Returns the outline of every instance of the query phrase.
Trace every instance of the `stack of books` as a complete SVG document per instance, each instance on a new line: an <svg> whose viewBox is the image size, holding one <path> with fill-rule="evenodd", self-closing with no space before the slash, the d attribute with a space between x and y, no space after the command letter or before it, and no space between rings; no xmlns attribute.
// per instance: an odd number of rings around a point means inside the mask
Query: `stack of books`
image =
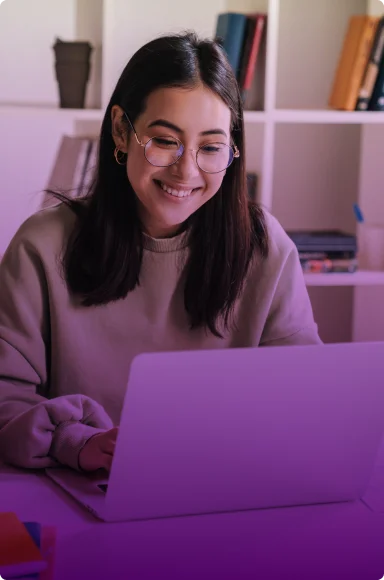
<svg viewBox="0 0 384 580"><path fill-rule="evenodd" d="M218 15L214 38L224 49L238 82L245 109L258 110L264 110L264 93L266 50L266 23L267 17L266 13L259 13L247 14L229 12Z"/></svg>
<svg viewBox="0 0 384 580"><path fill-rule="evenodd" d="M357 254L357 240L355 235L345 233L338 230L323 230L321 231L287 231L287 233L297 247L302 268L305 273L333 273L338 272L353 273L358 269Z"/></svg>
<svg viewBox="0 0 384 580"><path fill-rule="evenodd" d="M351 111L384 111L384 17L377 17L365 15L355 15L350 18L338 64L336 69L328 104L333 109Z"/></svg>
<svg viewBox="0 0 384 580"><path fill-rule="evenodd" d="M61 138L54 163L48 181L46 189L62 192L68 196L74 198L86 195L92 183L96 168L98 152L98 141L96 137L82 137L63 135ZM47 193L45 193L41 202L41 208L46 208L51 206L57 204L57 199Z"/></svg>
<svg viewBox="0 0 384 580"><path fill-rule="evenodd" d="M56 527L46 526L36 522L22 522L14 512L0 512L0 577L7 580L13 578L20 580L54 580L54 568L56 537Z"/></svg>

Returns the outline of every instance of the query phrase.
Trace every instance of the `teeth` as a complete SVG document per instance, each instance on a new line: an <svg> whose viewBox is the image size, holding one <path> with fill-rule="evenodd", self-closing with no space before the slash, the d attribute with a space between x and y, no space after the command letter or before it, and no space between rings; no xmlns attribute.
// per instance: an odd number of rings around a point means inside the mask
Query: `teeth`
<svg viewBox="0 0 384 580"><path fill-rule="evenodd" d="M172 195L180 198L188 196L191 194L192 190L177 190L173 188L168 187L168 186L161 182L160 183L160 184L163 190Z"/></svg>

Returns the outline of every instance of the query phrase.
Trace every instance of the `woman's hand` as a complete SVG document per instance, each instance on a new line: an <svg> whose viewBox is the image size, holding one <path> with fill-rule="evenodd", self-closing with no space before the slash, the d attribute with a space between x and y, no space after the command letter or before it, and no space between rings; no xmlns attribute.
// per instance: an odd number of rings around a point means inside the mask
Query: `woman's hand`
<svg viewBox="0 0 384 580"><path fill-rule="evenodd" d="M78 461L80 468L85 471L95 471L99 469L104 469L109 472L110 470L115 448L118 431L118 427L115 427L103 433L99 433L91 437L80 451Z"/></svg>

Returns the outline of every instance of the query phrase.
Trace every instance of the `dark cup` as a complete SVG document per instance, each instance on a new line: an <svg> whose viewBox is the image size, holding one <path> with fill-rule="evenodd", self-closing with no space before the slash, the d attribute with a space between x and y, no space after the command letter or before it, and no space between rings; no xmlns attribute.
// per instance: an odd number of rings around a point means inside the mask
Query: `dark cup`
<svg viewBox="0 0 384 580"><path fill-rule="evenodd" d="M55 66L56 78L59 86L60 108L84 108L87 84L89 79L91 66L90 63L90 58L93 48L88 42L65 42L58 39L53 47L55 56Z"/></svg>

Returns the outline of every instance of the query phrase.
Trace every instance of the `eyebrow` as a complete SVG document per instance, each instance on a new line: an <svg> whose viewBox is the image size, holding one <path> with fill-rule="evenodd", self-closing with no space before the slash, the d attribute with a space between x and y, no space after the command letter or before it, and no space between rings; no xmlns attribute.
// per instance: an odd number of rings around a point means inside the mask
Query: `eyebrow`
<svg viewBox="0 0 384 580"><path fill-rule="evenodd" d="M156 126L161 126L172 130L180 134L184 131L172 123L164 119L157 119L149 124L148 127L149 128ZM216 134L220 134L226 137L227 135L225 131L219 128L214 128L216 129L212 129L204 131L199 134L200 136L204 136Z"/></svg>

